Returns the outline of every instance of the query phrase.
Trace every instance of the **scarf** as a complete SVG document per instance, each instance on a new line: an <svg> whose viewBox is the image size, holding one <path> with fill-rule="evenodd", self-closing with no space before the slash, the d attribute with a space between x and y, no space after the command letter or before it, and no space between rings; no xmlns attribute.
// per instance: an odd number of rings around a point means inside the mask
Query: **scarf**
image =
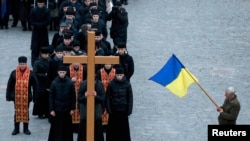
<svg viewBox="0 0 250 141"><path fill-rule="evenodd" d="M15 92L15 114L16 122L23 122L27 123L29 119L29 109L28 107L29 103L28 99L29 91L29 82L30 70L27 66L23 73L20 69L19 66L16 69L16 75Z"/></svg>
<svg viewBox="0 0 250 141"><path fill-rule="evenodd" d="M100 70L101 74L101 79L105 92L107 91L107 88L110 81L114 79L115 75L115 69L113 68L112 67L108 74L105 70L105 68L103 68ZM107 125L108 123L109 114L108 113L106 109L105 109L102 115L102 125Z"/></svg>
<svg viewBox="0 0 250 141"><path fill-rule="evenodd" d="M83 80L83 66L81 65L79 65L79 67L76 71L74 68L73 64L72 64L69 66L70 74L71 79L72 77L76 77L77 79L74 83L76 95L76 107L75 105L76 109L75 108L74 112L72 116L72 123L80 123L80 114L78 106L77 97L78 97L78 93L80 86L80 85Z"/></svg>

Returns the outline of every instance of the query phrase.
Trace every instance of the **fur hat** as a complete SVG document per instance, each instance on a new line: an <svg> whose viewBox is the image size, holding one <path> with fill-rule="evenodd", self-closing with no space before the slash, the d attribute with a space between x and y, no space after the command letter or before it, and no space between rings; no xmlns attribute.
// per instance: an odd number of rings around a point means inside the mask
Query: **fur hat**
<svg viewBox="0 0 250 141"><path fill-rule="evenodd" d="M97 30L96 32L95 30L95 36L99 36L103 33L102 32L101 30Z"/></svg>
<svg viewBox="0 0 250 141"><path fill-rule="evenodd" d="M40 50L40 52L44 54L49 53L50 53L49 47L41 47Z"/></svg>
<svg viewBox="0 0 250 141"><path fill-rule="evenodd" d="M98 6L96 2L91 2L89 6L90 7L94 6Z"/></svg>
<svg viewBox="0 0 250 141"><path fill-rule="evenodd" d="M118 68L116 68L116 74L124 74L124 69L120 67Z"/></svg>
<svg viewBox="0 0 250 141"><path fill-rule="evenodd" d="M37 3L45 3L45 0L37 0Z"/></svg>
<svg viewBox="0 0 250 141"><path fill-rule="evenodd" d="M68 1L66 1L62 3L62 7L66 7L70 6L70 2Z"/></svg>
<svg viewBox="0 0 250 141"><path fill-rule="evenodd" d="M67 15L75 15L75 12L73 7L71 6L69 7L68 7L65 13Z"/></svg>
<svg viewBox="0 0 250 141"><path fill-rule="evenodd" d="M23 56L21 56L18 58L18 62L21 63L27 63L27 57Z"/></svg>
<svg viewBox="0 0 250 141"><path fill-rule="evenodd" d="M56 46L55 52L63 52L63 47L62 46L58 46L57 48Z"/></svg>
<svg viewBox="0 0 250 141"><path fill-rule="evenodd" d="M67 33L63 35L63 38L66 39L71 39L71 35L68 33Z"/></svg>
<svg viewBox="0 0 250 141"><path fill-rule="evenodd" d="M124 42L121 42L117 43L117 48L126 48L126 44Z"/></svg>
<svg viewBox="0 0 250 141"><path fill-rule="evenodd" d="M92 9L91 12L92 17L94 15L100 15L100 14L99 10L95 9Z"/></svg>
<svg viewBox="0 0 250 141"><path fill-rule="evenodd" d="M57 70L58 71L67 71L67 67L63 65L60 65Z"/></svg>
<svg viewBox="0 0 250 141"><path fill-rule="evenodd" d="M78 40L74 40L73 43L73 47L78 46L80 46L80 42Z"/></svg>
<svg viewBox="0 0 250 141"><path fill-rule="evenodd" d="M68 46L64 46L63 49L63 51L72 51L72 47Z"/></svg>

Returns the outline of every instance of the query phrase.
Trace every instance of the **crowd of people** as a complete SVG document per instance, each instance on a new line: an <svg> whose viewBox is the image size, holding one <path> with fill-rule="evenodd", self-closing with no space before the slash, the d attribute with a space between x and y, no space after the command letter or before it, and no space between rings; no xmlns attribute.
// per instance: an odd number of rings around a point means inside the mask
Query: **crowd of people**
<svg viewBox="0 0 250 141"><path fill-rule="evenodd" d="M18 65L10 74L6 91L6 101L14 101L14 129L11 135L17 135L20 131L20 123L23 123L23 132L30 136L29 123L29 112L30 102L34 101L32 115L36 116L40 119L48 119L48 125L50 129L48 133L48 141L73 141L73 134L76 133L78 141L82 141L86 140L87 110L87 100L88 96L95 97L94 110L95 111L94 136L95 141L131 141L129 122L128 118L132 114L133 106L133 92L130 80L134 73L134 62L133 57L129 54L127 46L127 30L129 22L127 10L122 6L128 4L128 0L47 0L35 0L32 4L31 0L2 0L0 7L0 29L8 29L9 15L11 14L13 18L13 22L11 27L16 27L20 20L23 32L28 30L32 31L31 44L31 69L27 64L28 59L25 55L18 58ZM95 31L95 56L119 56L119 64L114 65L110 64L101 64L95 65L95 91L91 92L87 92L87 80L88 76L87 69L88 65L79 63L64 64L63 61L64 56L88 56L88 31ZM236 95L233 87L228 87L225 92L225 101L222 106L216 108L219 113L218 120L220 125L235 125L241 107ZM49 30L55 30L51 43L49 39ZM111 22L110 30L107 27L107 22ZM109 38L113 42L108 42Z"/></svg>
<svg viewBox="0 0 250 141"><path fill-rule="evenodd" d="M31 30L31 67L27 65L28 58L25 56L18 57L18 66L10 73L6 91L6 100L14 102L15 115L14 116L14 129L11 135L17 135L20 131L20 123L24 124L23 131L25 134L30 135L29 124L29 112L30 102L34 101L32 113L32 116L36 116L40 119L48 119L48 127L50 124L50 130L48 134L48 141L73 141L73 134L76 133L78 141L86 140L87 99L90 95L95 97L95 118L94 137L95 141L131 141L128 117L132 114L133 104L133 92L130 80L134 73L134 64L133 57L128 53L127 42L128 14L126 10L123 6L128 4L126 0L120 1L116 0L112 1L106 0L85 0L81 1L75 0L62 0L54 1L36 0L33 6L30 0L19 1L19 8L26 8L24 13L17 13L26 15L15 15L12 9L13 20L12 27L17 26L20 16L23 17L20 21L24 31ZM95 56L119 56L119 64L97 64L95 67L95 91L91 93L87 92L87 64L75 63L67 64L63 63L64 56L84 56L88 55L87 45L88 31L94 31L95 35ZM2 18L0 27L8 29L8 24L4 23L6 19ZM48 30L56 30L50 43ZM107 24L110 20L112 26L108 29ZM12 1L7 3L11 5L16 1ZM113 41L109 43L108 38Z"/></svg>

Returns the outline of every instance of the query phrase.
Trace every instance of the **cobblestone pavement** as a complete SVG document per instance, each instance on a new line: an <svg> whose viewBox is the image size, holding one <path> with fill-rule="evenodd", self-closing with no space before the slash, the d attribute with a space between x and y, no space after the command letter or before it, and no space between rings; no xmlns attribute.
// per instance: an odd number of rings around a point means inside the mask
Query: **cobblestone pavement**
<svg viewBox="0 0 250 141"><path fill-rule="evenodd" d="M158 1L146 0L129 0L129 5L125 6L129 14L128 45L128 51L134 57L135 65L135 73L131 81L134 93L134 108L133 113L130 118L131 136L133 141L207 141L207 124L217 124L217 118L218 114L213 104L197 85L192 85L186 97L180 99L161 86L153 82L147 79L158 71L166 62L173 52L193 74L198 78L200 83L215 100L220 105L224 99L224 89L231 85L236 87L238 97L242 106L238 120L238 124L249 124L250 118L249 102L250 98L248 95L250 83L250 13L250 1L246 0L165 0ZM13 129L13 103L5 101L5 93L7 81L10 73L17 65L17 57L21 55L25 55L29 57L30 64L30 49L31 31L22 32L20 26L6 30L0 30L0 51L0 64L1 68L0 75L0 135L0 141L46 141L48 136L49 128L49 123L45 120L41 120L31 115L30 118L30 129L32 133L29 137L22 133L15 136L10 135ZM50 32L50 41L52 38L53 32ZM30 106L31 112L33 105Z"/></svg>

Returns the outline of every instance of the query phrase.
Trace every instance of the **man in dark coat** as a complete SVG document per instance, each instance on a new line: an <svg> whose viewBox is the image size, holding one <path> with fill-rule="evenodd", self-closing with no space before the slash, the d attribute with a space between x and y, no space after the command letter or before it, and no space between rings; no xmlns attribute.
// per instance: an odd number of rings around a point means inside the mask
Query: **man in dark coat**
<svg viewBox="0 0 250 141"><path fill-rule="evenodd" d="M50 51L48 47L42 47L40 50L40 55L38 59L38 60L35 61L34 64L33 70L37 78L38 82L38 98L37 96L35 103L34 101L33 113L31 114L35 115L39 115L37 116L41 119L48 117L49 113L49 94L47 90L46 91L47 85L46 86L47 78L48 69L49 61L49 55Z"/></svg>
<svg viewBox="0 0 250 141"><path fill-rule="evenodd" d="M7 29L9 28L8 26L10 11L11 5L10 0L1 0L0 5L0 29L4 29L3 28Z"/></svg>
<svg viewBox="0 0 250 141"><path fill-rule="evenodd" d="M222 106L217 108L217 110L220 114L219 113L218 119L219 125L236 125L236 121L241 108L240 103L237 98L237 95L235 93L234 87L228 87L225 91L225 97L226 97L224 102Z"/></svg>
<svg viewBox="0 0 250 141"><path fill-rule="evenodd" d="M80 20L78 22L81 26L83 24L85 19L84 20L85 15L89 12L90 0L83 0L83 2L81 6L79 8L77 14L77 16L81 17L76 20Z"/></svg>
<svg viewBox="0 0 250 141"><path fill-rule="evenodd" d="M6 95L6 100L9 101L13 101L14 103L15 110L14 121L14 125L15 127L11 135L15 135L19 133L19 128L20 122L23 122L24 127L23 130L25 134L30 135L31 133L29 129L28 130L29 116L29 106L31 101L34 100L37 94L38 83L35 75L33 71L28 68L27 63L27 57L21 55L18 59L18 65L15 70L12 71L9 78L7 86Z"/></svg>
<svg viewBox="0 0 250 141"><path fill-rule="evenodd" d="M19 19L19 14L20 0L11 0L11 14L13 18L13 21L11 27L16 27L18 23Z"/></svg>
<svg viewBox="0 0 250 141"><path fill-rule="evenodd" d="M65 32L67 29L66 30L67 24L65 23L61 23L59 27L59 30L55 33L54 33L51 44L52 45L54 49L60 44L63 42L63 36Z"/></svg>
<svg viewBox="0 0 250 141"><path fill-rule="evenodd" d="M86 80L81 83L80 88L78 94L78 101L80 105L80 122L78 136L77 141L86 141L86 125L87 107L87 97L90 96L94 96L95 98L95 134L95 138L94 136L95 141L104 141L104 138L102 128L102 113L104 109L103 104L104 104L105 94L103 86L100 80L96 80L95 83L95 92L91 93L87 93L87 82Z"/></svg>
<svg viewBox="0 0 250 141"><path fill-rule="evenodd" d="M92 10L91 13L92 18L91 19L92 22L91 25L92 28L97 28L98 31L99 29L102 33L105 39L107 38L108 34L106 24L104 21L99 19L100 18L100 14L98 10Z"/></svg>
<svg viewBox="0 0 250 141"><path fill-rule="evenodd" d="M21 23L21 24L23 28L22 30L25 31L27 31L27 29L31 31L32 30L30 22L30 15L31 9L31 5L33 2L33 0L21 0L20 3L20 9L19 7L20 12L19 16ZM28 29L27 27L28 25Z"/></svg>
<svg viewBox="0 0 250 141"><path fill-rule="evenodd" d="M75 94L75 88L73 82L67 75L66 77L67 70L64 66L60 66L58 69L58 75L51 84L49 96L49 107L51 118L50 116L50 121L51 125L49 134L48 141L73 141L72 122L72 117L71 117L74 112L76 99Z"/></svg>
<svg viewBox="0 0 250 141"><path fill-rule="evenodd" d="M117 1L112 9L112 10L107 17L107 20L110 21L112 20L110 31L110 36L113 40L114 44L115 39L117 38L121 38L123 42L127 43L127 30L129 22L128 19L128 14L126 10L126 9L123 8L121 2L119 1Z"/></svg>
<svg viewBox="0 0 250 141"><path fill-rule="evenodd" d="M99 15L99 20L100 20L104 23L105 23L106 26L106 21L107 13L105 16L105 11L104 13L96 2L91 2L89 6L88 12L84 15L85 16L81 18L83 18L83 23L84 25L87 21L92 19L92 12L97 11L98 11Z"/></svg>
<svg viewBox="0 0 250 141"><path fill-rule="evenodd" d="M54 79L58 76L57 71L58 67L62 64L63 64L63 47L59 47L55 49L55 54L49 61L48 71L47 76L47 90L49 90L51 84Z"/></svg>
<svg viewBox="0 0 250 141"><path fill-rule="evenodd" d="M48 46L49 44L49 38L47 26L50 24L51 17L50 19L50 11L49 9L45 7L45 0L37 0L37 7L33 9L32 8L30 19L31 25L33 26L31 44L31 62L32 66L39 55L39 51L42 46Z"/></svg>
<svg viewBox="0 0 250 141"><path fill-rule="evenodd" d="M108 123L106 134L106 140L109 141L131 141L129 123L128 117L132 114L133 102L133 95L132 88L130 82L126 80L126 77L124 77L124 71L121 67L116 69L116 74L115 78L111 81L109 82L106 95L106 107L109 114L109 118Z"/></svg>
<svg viewBox="0 0 250 141"><path fill-rule="evenodd" d="M117 44L117 54L116 52L115 56L119 56L120 63L118 65L114 65L115 69L116 68L121 66L124 70L125 72L124 71L127 80L130 81L131 78L134 73L134 63L133 58L132 56L128 54L126 44L122 42L121 42Z"/></svg>

